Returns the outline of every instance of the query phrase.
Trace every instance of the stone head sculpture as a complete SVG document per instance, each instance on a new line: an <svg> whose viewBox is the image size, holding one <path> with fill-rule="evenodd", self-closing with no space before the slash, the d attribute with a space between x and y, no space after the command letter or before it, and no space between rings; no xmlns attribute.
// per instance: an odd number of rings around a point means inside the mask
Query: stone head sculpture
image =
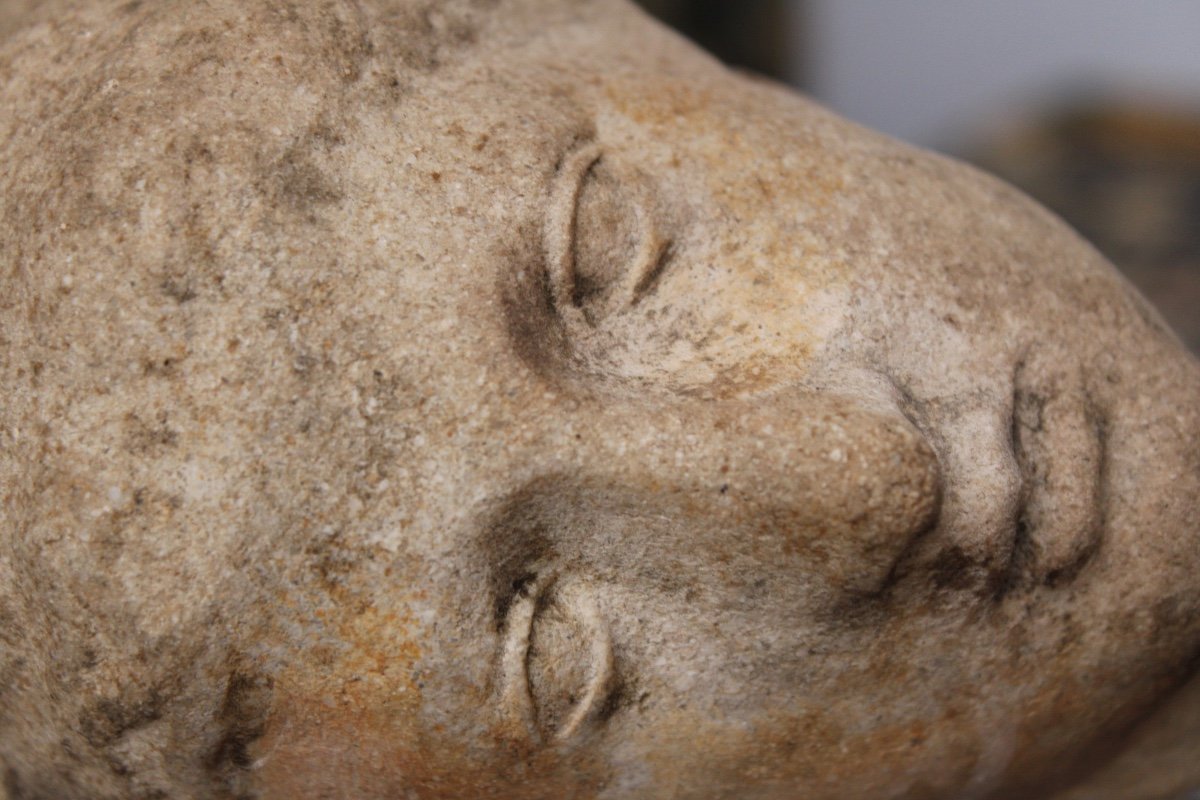
<svg viewBox="0 0 1200 800"><path fill-rule="evenodd" d="M776 86L734 75L621 0L368 0L149 2L36 3L0 48L0 759L8 798L965 798L1042 796L1082 774L1187 673L1200 641L1200 367L1104 261L1052 216L985 175L862 130Z"/></svg>

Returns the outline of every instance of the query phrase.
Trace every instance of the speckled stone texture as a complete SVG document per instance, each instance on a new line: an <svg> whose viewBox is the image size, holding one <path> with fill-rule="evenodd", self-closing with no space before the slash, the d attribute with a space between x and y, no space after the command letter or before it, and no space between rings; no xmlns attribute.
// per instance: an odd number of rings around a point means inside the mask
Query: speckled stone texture
<svg viewBox="0 0 1200 800"><path fill-rule="evenodd" d="M621 0L135 0L4 4L0 83L0 764L6 800L133 798L704 798L840 800L1045 797L1111 762L1132 728L1193 671L1200 640L1200 366L1101 258L1058 221L994 179L855 127L781 88L732 74Z"/></svg>

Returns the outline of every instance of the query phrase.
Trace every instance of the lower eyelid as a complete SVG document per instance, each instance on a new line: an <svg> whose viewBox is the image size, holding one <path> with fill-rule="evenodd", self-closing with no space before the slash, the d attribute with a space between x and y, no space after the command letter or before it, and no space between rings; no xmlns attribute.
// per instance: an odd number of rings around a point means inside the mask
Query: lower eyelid
<svg viewBox="0 0 1200 800"><path fill-rule="evenodd" d="M1024 369L1017 370L1014 404L1013 446L1025 486L1023 504L1017 523L1017 555L1032 578L1053 587L1074 576L1095 553L1102 541L1104 525L1104 497L1107 466L1106 426L1104 412L1087 393L1081 377L1056 375L1049 379Z"/></svg>

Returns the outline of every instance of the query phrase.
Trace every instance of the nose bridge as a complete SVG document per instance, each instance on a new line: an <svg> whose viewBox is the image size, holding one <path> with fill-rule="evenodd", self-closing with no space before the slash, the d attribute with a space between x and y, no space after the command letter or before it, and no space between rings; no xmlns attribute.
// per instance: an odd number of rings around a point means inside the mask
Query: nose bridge
<svg viewBox="0 0 1200 800"><path fill-rule="evenodd" d="M566 473L579 484L615 486L635 490L692 519L734 531L775 537L783 551L813 554L814 568L858 591L875 590L913 538L933 524L940 500L940 474L936 456L921 435L902 417L848 407L845 398L808 396L764 401L599 403L579 406L561 419L561 430L570 432L559 445L570 452L560 452L547 468Z"/></svg>

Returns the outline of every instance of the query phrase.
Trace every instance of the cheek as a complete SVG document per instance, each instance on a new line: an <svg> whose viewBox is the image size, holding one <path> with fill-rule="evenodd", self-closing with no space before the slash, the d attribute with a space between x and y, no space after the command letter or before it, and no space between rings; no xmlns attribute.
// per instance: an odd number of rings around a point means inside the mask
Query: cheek
<svg viewBox="0 0 1200 800"><path fill-rule="evenodd" d="M405 778L426 764L419 749L413 746L414 732L396 724L369 699L342 697L318 699L306 695L296 696L283 693L277 695L279 706L268 721L266 733L253 750L257 770L254 774L255 787L263 798L314 798L330 796L351 796L365 798L383 798L403 794Z"/></svg>
<svg viewBox="0 0 1200 800"><path fill-rule="evenodd" d="M289 665L275 679L271 710L262 726L261 736L248 751L255 786L265 798L312 798L329 796L391 797L404 785L399 780L424 763L416 721L422 700L422 685L414 678L422 649L412 636L409 621L396 614L382 614L373 606L356 603L354 598L338 597L335 605L315 614L316 619L296 623L309 629L308 640L289 655Z"/></svg>
<svg viewBox="0 0 1200 800"><path fill-rule="evenodd" d="M930 718L879 724L865 710L850 712L835 702L802 714L767 713L751 720L731 721L680 711L617 746L616 760L637 765L627 772L644 777L631 796L677 796L701 798L737 797L758 800L843 800L848 797L905 797L922 798L952 796L970 782L975 765L989 757L980 741L983 733L969 728L970 720L958 709L945 709Z"/></svg>
<svg viewBox="0 0 1200 800"><path fill-rule="evenodd" d="M428 600L424 591L381 595L374 601L342 585L321 598L292 606L322 605L325 610L306 621L295 619L290 627L307 629L287 658L288 666L275 676L269 714L250 734L238 766L245 768L240 780L248 791L267 800L301 800L338 797L378 800L401 798L493 798L541 800L575 797L585 800L610 781L606 767L592 751L560 752L515 742L495 712L493 689L478 679L478 661L490 658L476 646L457 651L451 642L464 634L455 625L421 626L404 609L421 607Z"/></svg>
<svg viewBox="0 0 1200 800"><path fill-rule="evenodd" d="M361 800L492 798L510 800L558 800L567 796L588 800L612 780L609 769L590 752L535 751L516 747L502 732L479 730L469 737L451 732L445 724L422 723L414 704L396 702L370 692L346 693L336 700L280 695L280 707L254 751L257 761L253 789L265 800L303 800L333 797L352 797Z"/></svg>
<svg viewBox="0 0 1200 800"><path fill-rule="evenodd" d="M812 271L801 246L781 230L762 230L757 238L747 238L740 228L727 229L714 222L703 241L678 243L658 294L645 299L637 311L645 318L640 336L626 336L622 341L636 343L638 354L649 366L667 364L680 374L703 377L718 396L779 385L803 378L826 346L846 324L852 300L847 283Z"/></svg>
<svg viewBox="0 0 1200 800"><path fill-rule="evenodd" d="M342 642L343 652L310 649L297 656L316 663L294 666L276 680L272 709L264 725L263 734L250 751L254 787L265 800L292 798L356 797L367 800L403 797L412 786L439 785L447 792L430 796L471 796L470 787L488 784L469 760L462 742L442 741L421 720L425 684L414 679L417 648L390 628L350 623L359 639Z"/></svg>

